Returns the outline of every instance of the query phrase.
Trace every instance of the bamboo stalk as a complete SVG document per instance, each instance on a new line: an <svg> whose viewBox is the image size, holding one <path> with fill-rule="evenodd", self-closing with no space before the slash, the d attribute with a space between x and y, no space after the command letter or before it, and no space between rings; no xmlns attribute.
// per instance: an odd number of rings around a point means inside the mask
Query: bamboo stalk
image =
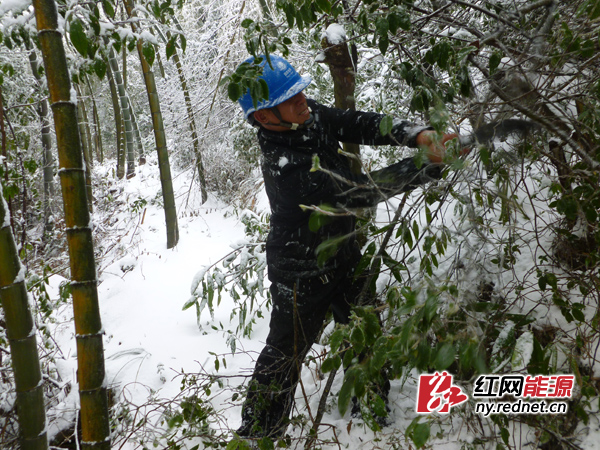
<svg viewBox="0 0 600 450"><path fill-rule="evenodd" d="M20 429L20 442L22 450L44 450L48 449L42 378L38 354L34 322L30 311L24 277L24 269L21 264L10 225L7 205L0 193L0 299L4 313L6 325L6 330L10 348L16 388L16 397L17 411Z"/></svg>
<svg viewBox="0 0 600 450"><path fill-rule="evenodd" d="M178 243L179 235L177 216L166 138L158 93L153 72L143 53L143 44L141 39L137 40L137 48L142 68L152 117L152 121L157 151L164 207L167 236L167 248L172 248ZM125 4L129 17L136 17L133 0L127 0ZM134 32L137 32L136 22L132 20L131 24Z"/></svg>
<svg viewBox="0 0 600 450"><path fill-rule="evenodd" d="M81 141L77 125L77 107L71 96L71 86L62 36L58 29L58 15L55 0L33 0L39 40L44 62L56 132L59 160L59 173L63 198L67 239L70 261L75 328L78 353L78 368L77 375L81 405L82 440L80 448L84 450L109 450L111 445L107 395L104 377L103 335L98 304L96 268L86 191L86 180Z"/></svg>

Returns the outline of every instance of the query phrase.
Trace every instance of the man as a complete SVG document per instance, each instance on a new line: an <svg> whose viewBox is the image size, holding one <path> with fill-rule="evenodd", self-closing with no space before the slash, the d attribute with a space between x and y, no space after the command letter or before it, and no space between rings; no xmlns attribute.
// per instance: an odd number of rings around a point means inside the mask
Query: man
<svg viewBox="0 0 600 450"><path fill-rule="evenodd" d="M242 424L237 433L241 437L281 436L286 430L302 363L323 325L328 310L332 311L336 323L348 323L351 309L362 290L363 284L354 273L361 255L355 236L355 217L351 214L341 214L318 220L299 205L327 205L341 211L373 206L389 197L408 190L440 176L445 143L456 135L445 135L438 141L433 130L404 121L396 120L390 133L382 137L379 125L384 116L379 114L340 110L326 107L306 98L302 92L310 82L310 77L301 77L285 59L271 54L269 63L262 57L263 77L269 88L269 98L255 105L249 91L238 100L246 117L258 130L258 138L263 156L262 171L271 209L270 230L266 246L268 270L273 307L266 345L258 358L242 413ZM370 145L400 145L425 148L431 163L418 168L411 157L368 175L352 173L349 159L338 152L340 141ZM327 241L336 243L334 253L321 261L317 257L317 247ZM322 170L311 171L315 154Z"/></svg>

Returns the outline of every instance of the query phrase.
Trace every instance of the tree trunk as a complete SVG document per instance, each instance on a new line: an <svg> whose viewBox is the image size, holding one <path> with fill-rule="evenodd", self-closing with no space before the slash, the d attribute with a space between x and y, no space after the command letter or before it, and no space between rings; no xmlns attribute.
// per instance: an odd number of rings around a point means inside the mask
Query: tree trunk
<svg viewBox="0 0 600 450"><path fill-rule="evenodd" d="M114 78L110 65L107 65L107 74L113 107L115 123L116 137L116 145L117 160L120 154L124 154L123 144L124 145L122 121L119 99Z"/></svg>
<svg viewBox="0 0 600 450"><path fill-rule="evenodd" d="M50 204L54 194L54 159L52 153L52 147L51 128L48 111L48 103L46 99L42 99L39 104L37 110L41 125L41 139L43 155L42 157L43 165L43 200L42 200L44 219L44 229L47 234L53 230L54 222L52 219L52 214ZM42 81L38 68L37 53L28 47L29 55L30 67L40 89Z"/></svg>
<svg viewBox="0 0 600 450"><path fill-rule="evenodd" d="M59 158L59 171L64 205L66 233L69 252L78 366L77 375L81 408L82 441L80 447L84 450L109 450L111 446L107 394L104 369L103 334L98 303L97 278L89 211L87 207L87 199L80 137L77 130L77 108L71 96L71 86L62 36L58 29L58 13L54 0L33 0L39 40L43 56L56 132Z"/></svg>
<svg viewBox="0 0 600 450"><path fill-rule="evenodd" d="M176 208L168 153L166 138L158 94L153 73L150 66L143 55L143 45L141 40L137 40L137 48L140 59L148 96L157 151L162 190L166 223L167 239L167 248L172 248L177 244L179 237ZM127 11L130 17L135 17L133 0L127 0L126 5ZM136 24L132 22L133 31L137 33L137 28Z"/></svg>
<svg viewBox="0 0 600 450"><path fill-rule="evenodd" d="M36 335L32 316L29 308L28 297L24 277L24 269L21 264L11 228L7 205L2 195L2 186L0 183L0 299L4 313L6 325L6 331L10 348L16 388L16 401L20 430L20 442L22 450L47 450L48 446L42 378L39 359L37 351Z"/></svg>
<svg viewBox="0 0 600 450"><path fill-rule="evenodd" d="M325 61L328 65L334 82L334 88L335 106L342 109L355 110L355 98L354 94L355 88L355 58L351 54L347 42L337 43L333 43L324 38L322 42L322 48L324 49ZM360 146L357 144L351 144L343 143L344 149L347 153L356 155L357 158L352 160L352 170L356 173L360 173L361 167L359 159L360 155Z"/></svg>
<svg viewBox="0 0 600 450"><path fill-rule="evenodd" d="M208 198L207 191L205 173L202 159L202 155L199 146L199 140L194 116L194 112L188 87L187 82L181 61L178 54L177 50L174 50L173 57L173 61L175 62L178 72L180 82L184 96L193 145L200 185L202 198L202 203L206 202ZM172 33L168 32L166 36L170 39Z"/></svg>
<svg viewBox="0 0 600 450"><path fill-rule="evenodd" d="M129 161L129 155L134 155L133 142L133 134L131 122L131 117L129 109L129 104L121 73L119 69L118 62L111 46L109 57L109 64L111 68L119 95L121 111L125 132L125 141L126 153L118 153L117 176L120 180L125 174L125 160L126 154L128 159L127 174L127 179L135 175L135 161Z"/></svg>

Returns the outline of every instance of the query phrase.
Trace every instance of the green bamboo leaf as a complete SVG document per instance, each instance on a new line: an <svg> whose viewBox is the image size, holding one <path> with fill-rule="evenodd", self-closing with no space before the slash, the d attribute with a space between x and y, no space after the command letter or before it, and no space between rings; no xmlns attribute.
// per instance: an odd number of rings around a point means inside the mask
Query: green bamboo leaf
<svg viewBox="0 0 600 450"><path fill-rule="evenodd" d="M87 56L87 52L89 44L89 41L86 35L82 22L77 18L72 21L70 25L69 32L70 39L73 45L78 52L83 56Z"/></svg>
<svg viewBox="0 0 600 450"><path fill-rule="evenodd" d="M445 343L437 352L433 364L436 370L443 370L447 368L454 362L455 358L455 350L453 345L449 343Z"/></svg>
<svg viewBox="0 0 600 450"><path fill-rule="evenodd" d="M155 59L155 51L154 46L150 43L148 42L144 42L143 47L143 53L144 57L149 65L152 66Z"/></svg>
<svg viewBox="0 0 600 450"><path fill-rule="evenodd" d="M511 363L513 371L519 371L527 367L531 358L533 350L533 335L530 331L526 331L518 338L513 351L511 358Z"/></svg>
<svg viewBox="0 0 600 450"><path fill-rule="evenodd" d="M166 54L167 60L171 58L175 52L176 50L176 42L177 36L172 36L167 43L166 48Z"/></svg>
<svg viewBox="0 0 600 450"><path fill-rule="evenodd" d="M197 299L196 297L192 297L183 305L182 310L186 310L198 303Z"/></svg>

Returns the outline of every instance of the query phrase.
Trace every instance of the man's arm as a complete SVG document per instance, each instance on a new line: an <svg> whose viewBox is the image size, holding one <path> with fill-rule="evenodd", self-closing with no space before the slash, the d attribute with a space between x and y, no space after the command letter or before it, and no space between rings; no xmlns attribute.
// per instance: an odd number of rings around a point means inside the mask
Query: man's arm
<svg viewBox="0 0 600 450"><path fill-rule="evenodd" d="M338 140L343 142L367 145L399 145L417 148L417 137L421 131L432 129L430 127L417 125L407 120L394 119L391 132L384 136L380 133L380 124L385 115L371 112L353 111L327 107L317 103L310 106L315 110L315 114L321 114L321 122L327 131L331 132Z"/></svg>
<svg viewBox="0 0 600 450"><path fill-rule="evenodd" d="M360 174L363 183L346 183L346 189L336 195L335 205L344 208L350 208L371 207L398 194L412 190L419 186L438 179L441 177L443 165L439 164L425 164L421 168L417 168L412 158L408 158L382 169L370 172L369 177ZM342 181L339 186L345 187Z"/></svg>

